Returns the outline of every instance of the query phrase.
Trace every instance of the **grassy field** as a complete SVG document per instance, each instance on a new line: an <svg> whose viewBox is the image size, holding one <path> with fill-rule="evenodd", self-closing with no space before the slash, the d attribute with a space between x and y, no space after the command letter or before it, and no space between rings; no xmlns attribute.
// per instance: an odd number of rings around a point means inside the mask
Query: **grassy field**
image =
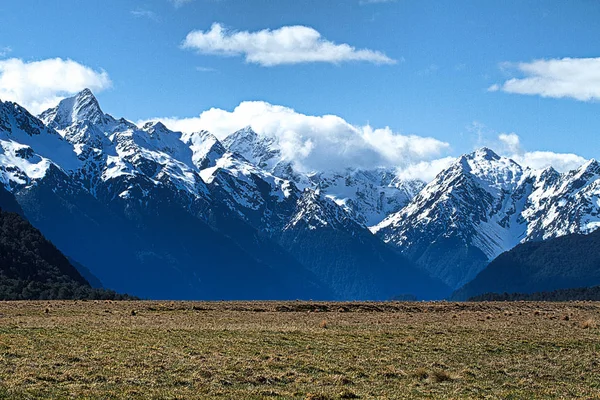
<svg viewBox="0 0 600 400"><path fill-rule="evenodd" d="M600 303L376 303L230 302L204 303L178 302L0 302L0 398L141 398L174 399L212 398L233 399L292 398L302 399L477 398L529 399L536 398L600 398L600 330L594 321L600 321Z"/></svg>

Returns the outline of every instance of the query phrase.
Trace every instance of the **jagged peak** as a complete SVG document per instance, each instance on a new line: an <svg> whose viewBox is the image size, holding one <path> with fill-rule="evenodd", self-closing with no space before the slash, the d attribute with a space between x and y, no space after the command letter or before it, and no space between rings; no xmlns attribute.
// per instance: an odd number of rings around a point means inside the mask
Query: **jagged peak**
<svg viewBox="0 0 600 400"><path fill-rule="evenodd" d="M541 170L539 175L541 176L539 177L546 178L552 176L559 176L560 174L553 166L549 165Z"/></svg>
<svg viewBox="0 0 600 400"><path fill-rule="evenodd" d="M217 146L223 148L223 154L225 150L220 140L214 135L210 132L206 130L199 130L201 131L190 132L186 132L182 133L181 139L184 143L197 145L202 144L206 144L212 146Z"/></svg>
<svg viewBox="0 0 600 400"><path fill-rule="evenodd" d="M258 140L258 135L256 131L254 131L250 125L247 126L228 135L223 141L223 144L228 148L233 145L237 144L241 141L253 142Z"/></svg>
<svg viewBox="0 0 600 400"><path fill-rule="evenodd" d="M0 102L0 132L5 131L10 133L15 129L24 131L29 135L36 135L46 131L57 134L53 129L47 129L43 122L31 114L28 110L17 103L8 101L4 102Z"/></svg>
<svg viewBox="0 0 600 400"><path fill-rule="evenodd" d="M102 111L98 101L90 89L84 89L75 96L71 98L73 102L73 106L79 111L86 110L94 113L95 114L104 114ZM69 100L70 99L66 99L62 101Z"/></svg>
<svg viewBox="0 0 600 400"><path fill-rule="evenodd" d="M486 160L490 161L495 160L499 160L501 157L491 149L487 147L482 147L470 153L464 155L465 159L476 160Z"/></svg>
<svg viewBox="0 0 600 400"><path fill-rule="evenodd" d="M57 106L43 112L39 117L45 124L57 129L64 129L72 124L84 121L95 124L103 124L107 122L109 117L105 115L100 106L98 101L90 89L86 88L74 96L61 100Z"/></svg>
<svg viewBox="0 0 600 400"><path fill-rule="evenodd" d="M252 136L256 136L258 135L256 131L250 126L252 125L247 125L247 126L235 132L234 133L234 134L238 134L243 135L243 134Z"/></svg>
<svg viewBox="0 0 600 400"><path fill-rule="evenodd" d="M581 171L585 170L586 171L596 171L600 168L600 164L596 159L592 158L582 165L579 169Z"/></svg>
<svg viewBox="0 0 600 400"><path fill-rule="evenodd" d="M594 176L600 174L600 163L596 160L592 158L584 163L579 168L575 170L570 173L575 179L579 179L585 177Z"/></svg>
<svg viewBox="0 0 600 400"><path fill-rule="evenodd" d="M142 126L142 130L147 132L151 134L166 134L172 132L160 121L148 121L150 122L147 122Z"/></svg>
<svg viewBox="0 0 600 400"><path fill-rule="evenodd" d="M459 167L468 171L477 170L481 168L488 169L491 165L496 165L501 168L506 167L513 167L521 170L524 168L510 158L499 155L488 147L482 147L470 153L465 154L461 156L454 162L453 166L454 168Z"/></svg>

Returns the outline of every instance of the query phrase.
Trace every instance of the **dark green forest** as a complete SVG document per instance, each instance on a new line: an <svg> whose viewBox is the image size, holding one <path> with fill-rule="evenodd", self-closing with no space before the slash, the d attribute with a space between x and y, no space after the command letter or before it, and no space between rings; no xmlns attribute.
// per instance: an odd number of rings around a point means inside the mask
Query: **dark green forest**
<svg viewBox="0 0 600 400"><path fill-rule="evenodd" d="M573 234L538 242L528 242L517 246L511 250L500 255L494 260L470 282L454 293L453 300L464 300L492 293L531 293L552 292L565 289L591 287L600 285L600 229L587 235Z"/></svg>
<svg viewBox="0 0 600 400"><path fill-rule="evenodd" d="M60 251L26 220L17 213L0 211L0 300L39 300L62 299L131 299L129 295L121 295L109 290L92 288L86 280Z"/></svg>

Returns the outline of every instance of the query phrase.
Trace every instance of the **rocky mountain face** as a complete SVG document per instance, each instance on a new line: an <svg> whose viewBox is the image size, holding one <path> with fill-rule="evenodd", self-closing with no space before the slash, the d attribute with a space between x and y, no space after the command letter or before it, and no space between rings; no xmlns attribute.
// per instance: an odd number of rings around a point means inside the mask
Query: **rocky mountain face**
<svg viewBox="0 0 600 400"><path fill-rule="evenodd" d="M376 168L369 170L347 168L337 171L300 171L289 161L282 156L282 152L276 139L258 134L249 126L230 135L223 140L223 144L228 150L241 156L253 164L269 172L274 175L294 182L299 188L306 188L319 189L321 193L333 200L349 214L360 224L369 227L377 224L390 214L400 210L425 186L424 182L416 179L410 180L400 179L394 169L386 168Z"/></svg>
<svg viewBox="0 0 600 400"><path fill-rule="evenodd" d="M421 298L438 298L449 290L442 283L431 279L405 258L386 246L369 232L365 226L359 222L356 213L352 213L321 190L321 186L312 187L308 183L310 178L294 179L294 175L280 175L293 178L287 179L275 175L277 168L272 168L273 172L268 172L255 164L268 168L276 151L266 150L273 142L259 140L257 134L248 128L234 133L223 142L228 150L212 166L201 171L201 175L217 203L224 205L246 222L286 249L289 253L335 293L337 298L385 300L397 296L414 294ZM280 161L270 166L282 165Z"/></svg>
<svg viewBox="0 0 600 400"><path fill-rule="evenodd" d="M395 246L425 269L451 286L457 288L471 280L493 259L503 252L523 242L543 240L571 233L589 233L598 226L598 214L600 206L595 200L598 195L599 164L592 160L575 171L561 174L551 168L537 171L522 167L510 159L499 156L489 149L484 148L461 157L451 166L442 172L431 182L401 211L391 215L371 230L385 241Z"/></svg>
<svg viewBox="0 0 600 400"><path fill-rule="evenodd" d="M43 123L13 103L2 103L2 131L0 137L2 148L2 180L15 196L27 218L66 254L82 263L109 288L151 298L264 299L311 297L329 297L331 293L297 262L266 255L273 248L253 229L244 236L256 238L241 245L224 233L215 229L208 223L210 194L195 164L210 158L211 153L196 148L197 138L169 131L161 124L152 124L139 128L123 119L118 120L102 112L96 100L88 90L73 98L62 101L56 108L42 113ZM217 214L219 206L211 207L211 211Z"/></svg>
<svg viewBox="0 0 600 400"><path fill-rule="evenodd" d="M448 293L448 288L420 271L410 262L377 239L344 207L311 186L308 178L301 178L282 159L268 167L278 154L269 141L247 142L246 137L258 137L250 130L235 133L222 144L209 131L186 134L170 131L162 123L149 123L139 127L124 119L117 119L103 112L92 93L86 90L36 117L14 103L0 103L0 180L16 198L26 217L65 253L87 267L106 287L148 298L210 299L383 299L406 294L435 299ZM307 251L324 239L324 230L329 232L319 251ZM288 171L290 175L277 174L273 171Z"/></svg>
<svg viewBox="0 0 600 400"><path fill-rule="evenodd" d="M561 174L550 168L534 172L485 148L463 156L427 185L417 180L402 180L394 169L305 171L286 158L276 138L246 128L232 133L221 142L209 132L184 133L171 131L158 121L140 126L104 113L88 89L35 117L15 103L0 102L0 182L15 198L23 214L65 254L84 265L109 288L148 298L259 299L309 298L332 299L388 299L394 297L440 298L474 278L491 260L520 243L543 240L572 233L590 233L600 225L599 185L600 165L592 160L573 172Z"/></svg>

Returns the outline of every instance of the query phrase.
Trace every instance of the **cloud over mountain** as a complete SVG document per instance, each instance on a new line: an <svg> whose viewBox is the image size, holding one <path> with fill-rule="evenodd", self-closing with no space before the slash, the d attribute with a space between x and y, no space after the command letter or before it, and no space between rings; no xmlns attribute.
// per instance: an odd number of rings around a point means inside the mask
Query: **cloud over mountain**
<svg viewBox="0 0 600 400"><path fill-rule="evenodd" d="M259 101L248 101L240 104L232 111L215 108L206 111L196 118L181 119L173 118L158 118L170 128L187 132L207 130L222 139L231 133L249 125L261 135L272 137L278 141L284 157L293 162L302 170L326 170L350 167L361 167L370 168L381 166L402 168L412 164L437 158L449 148L449 144L434 138L399 134L388 128L374 128L370 126L354 126L338 116L333 115L313 116L299 113L290 108Z"/></svg>
<svg viewBox="0 0 600 400"><path fill-rule="evenodd" d="M501 133L497 136L501 144L500 149L502 153L524 166L534 169L542 169L551 166L559 172L565 172L579 168L583 164L588 160L573 153L557 153L549 151L526 151L522 148L519 135L512 133Z"/></svg>
<svg viewBox="0 0 600 400"><path fill-rule="evenodd" d="M101 91L111 86L111 81L107 72L102 70L98 71L69 59L65 60L57 58L28 62L15 58L0 61L0 99L14 101L26 107L30 112L37 113L57 104L62 98L76 93L85 88L89 88L97 92Z"/></svg>

